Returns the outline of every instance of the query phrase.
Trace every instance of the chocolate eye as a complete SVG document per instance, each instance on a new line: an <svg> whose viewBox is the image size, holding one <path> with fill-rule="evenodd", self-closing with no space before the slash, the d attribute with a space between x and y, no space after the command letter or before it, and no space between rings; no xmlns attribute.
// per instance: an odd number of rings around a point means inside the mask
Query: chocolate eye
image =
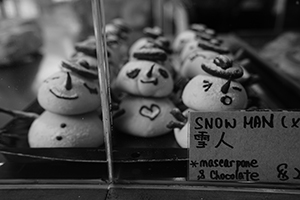
<svg viewBox="0 0 300 200"><path fill-rule="evenodd" d="M45 81L43 82L48 83L50 79L51 80L59 79L61 77L53 77L51 78L43 80Z"/></svg>
<svg viewBox="0 0 300 200"><path fill-rule="evenodd" d="M163 69L159 69L159 74L160 72L161 76L165 78L165 79L169 78L169 75L167 71Z"/></svg>
<svg viewBox="0 0 300 200"><path fill-rule="evenodd" d="M88 89L91 94L98 94L98 92L97 88L93 88L89 87L86 83L82 84Z"/></svg>
<svg viewBox="0 0 300 200"><path fill-rule="evenodd" d="M212 83L207 80L203 80L203 88L205 88L204 91L207 92L210 88L212 85Z"/></svg>
<svg viewBox="0 0 300 200"><path fill-rule="evenodd" d="M63 122L60 126L61 128L65 128L67 125L64 123Z"/></svg>
<svg viewBox="0 0 300 200"><path fill-rule="evenodd" d="M243 90L241 88L237 87L232 87L232 89L236 90L241 92Z"/></svg>
<svg viewBox="0 0 300 200"><path fill-rule="evenodd" d="M136 69L132 70L132 71L127 73L127 76L132 79L136 78L141 70L142 69Z"/></svg>
<svg viewBox="0 0 300 200"><path fill-rule="evenodd" d="M79 63L81 66L87 69L90 69L90 65L89 64L86 60L81 60Z"/></svg>

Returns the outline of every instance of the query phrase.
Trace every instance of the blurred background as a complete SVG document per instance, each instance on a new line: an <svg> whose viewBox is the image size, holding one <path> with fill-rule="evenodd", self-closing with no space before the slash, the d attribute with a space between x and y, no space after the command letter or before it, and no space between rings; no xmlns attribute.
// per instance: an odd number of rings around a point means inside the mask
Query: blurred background
<svg viewBox="0 0 300 200"><path fill-rule="evenodd" d="M85 39L90 35L94 34L91 4L90 0L0 0L0 107L11 109L21 110L28 106L35 99L37 90L41 82L47 77L59 69L60 62L68 57L74 52L74 43ZM118 17L123 18L133 30L130 39L131 43L141 36L143 28L157 25L162 27L166 35L171 38L183 30L187 29L190 23L202 23L222 34L234 33L243 39L256 50L264 50L270 42L287 33L294 33L288 36L292 44L300 44L294 42L298 37L300 26L300 0L194 0L104 0L106 22ZM11 118L6 115L0 114L0 127L7 123ZM8 43L8 38L14 36L13 42Z"/></svg>

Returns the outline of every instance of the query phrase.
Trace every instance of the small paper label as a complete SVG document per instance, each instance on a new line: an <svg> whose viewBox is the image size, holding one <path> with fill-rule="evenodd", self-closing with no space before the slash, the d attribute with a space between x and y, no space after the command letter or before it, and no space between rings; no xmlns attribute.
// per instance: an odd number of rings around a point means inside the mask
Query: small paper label
<svg viewBox="0 0 300 200"><path fill-rule="evenodd" d="M191 112L189 119L190 142L189 157L189 180L204 181L225 181L268 182L281 183L285 182L294 183L300 183L300 112L274 111L240 111L233 111L231 112Z"/></svg>

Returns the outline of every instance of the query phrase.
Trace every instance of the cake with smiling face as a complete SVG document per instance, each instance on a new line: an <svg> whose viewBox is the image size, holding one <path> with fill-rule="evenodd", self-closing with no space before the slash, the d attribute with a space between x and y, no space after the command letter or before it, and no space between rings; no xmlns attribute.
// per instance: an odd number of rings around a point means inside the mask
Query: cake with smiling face
<svg viewBox="0 0 300 200"><path fill-rule="evenodd" d="M38 102L44 109L54 113L66 115L70 115L79 114L95 110L99 107L101 103L99 95L99 87L96 82L89 79L80 77L73 72L69 71L59 71L46 79L41 85L38 91L37 98Z"/></svg>
<svg viewBox="0 0 300 200"><path fill-rule="evenodd" d="M243 74L243 69L236 63L232 61L229 57L220 55L214 59L202 65L202 69L206 72L212 76L204 75L200 75L196 76L192 79L189 82L185 87L182 96L183 103L188 107L193 110L200 111L218 111L237 110L246 108L247 102L247 95L244 87L238 82L234 79L240 78Z"/></svg>
<svg viewBox="0 0 300 200"><path fill-rule="evenodd" d="M39 88L37 98L39 103L45 110L31 125L28 134L28 142L31 147L35 148L40 147L44 148L49 147L98 147L102 145L104 141L104 137L102 121L97 110L101 105L98 83L96 82L97 76L95 70L84 65L78 65L78 63L64 61L62 65L62 70L52 75L43 82Z"/></svg>
<svg viewBox="0 0 300 200"><path fill-rule="evenodd" d="M147 97L163 97L168 96L172 92L173 88L173 79L169 71L163 66L159 64L158 60L166 60L166 55L164 51L157 49L141 49L137 55L137 59L130 61L123 66L119 73L115 83L116 88L121 91L133 95Z"/></svg>

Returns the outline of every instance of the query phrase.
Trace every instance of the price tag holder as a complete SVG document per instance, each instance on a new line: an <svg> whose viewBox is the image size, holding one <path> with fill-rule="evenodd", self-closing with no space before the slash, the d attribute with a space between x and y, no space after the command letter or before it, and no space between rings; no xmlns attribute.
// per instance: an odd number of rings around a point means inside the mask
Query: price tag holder
<svg viewBox="0 0 300 200"><path fill-rule="evenodd" d="M231 111L229 112L190 112L189 121L190 140L189 157L189 180L198 181L206 181L257 182L280 183L300 183L300 112L276 111Z"/></svg>

